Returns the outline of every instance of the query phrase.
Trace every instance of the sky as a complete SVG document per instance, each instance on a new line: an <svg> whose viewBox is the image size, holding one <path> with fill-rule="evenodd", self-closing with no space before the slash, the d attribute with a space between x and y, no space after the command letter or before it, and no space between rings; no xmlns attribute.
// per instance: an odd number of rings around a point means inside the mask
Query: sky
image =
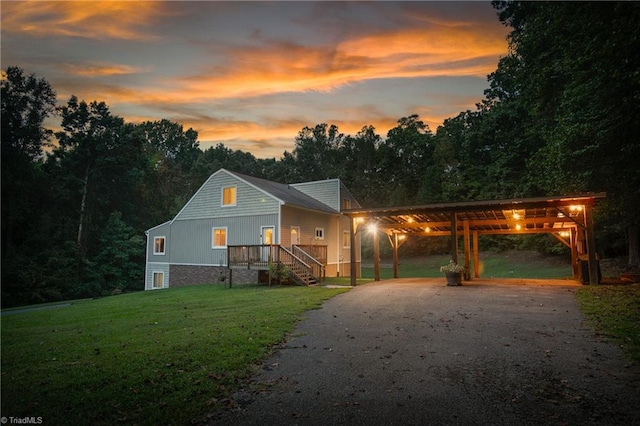
<svg viewBox="0 0 640 426"><path fill-rule="evenodd" d="M122 2L76 1L1 1L1 66L20 66L26 73L45 78L57 93L58 104L65 104L72 95L88 102L104 101L113 113L132 123L169 119L197 131L202 150L221 143L231 149L250 152L258 158L280 158L284 151L292 152L298 131L321 123L336 124L342 133L354 135L364 126L373 125L382 137L402 118L416 113L434 132L444 120L476 106L488 86L487 75L496 69L500 57L507 55L507 29L498 20L490 2L445 2L275 1L253 2L196 1Z"/></svg>

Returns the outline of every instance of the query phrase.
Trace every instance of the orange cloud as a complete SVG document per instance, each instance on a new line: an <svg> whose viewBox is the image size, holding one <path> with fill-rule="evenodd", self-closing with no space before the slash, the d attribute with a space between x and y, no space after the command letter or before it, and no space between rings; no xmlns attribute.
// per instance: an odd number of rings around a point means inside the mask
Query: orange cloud
<svg viewBox="0 0 640 426"><path fill-rule="evenodd" d="M22 1L20 2L3 2L2 9L2 21L3 31L20 33L25 35L46 36L67 36L94 39L107 39L148 40L154 38L147 33L143 32L144 27L152 23L159 17L168 14L163 8L162 2L90 1L66 1L54 2L32 1Z"/></svg>
<svg viewBox="0 0 640 426"><path fill-rule="evenodd" d="M264 47L242 47L226 52L227 63L223 66L213 66L200 73L178 80L172 80L173 89L172 102L192 102L196 100L262 96L274 93L316 91L329 92L348 84L365 80L388 78L407 78L449 76L477 76L483 78L495 69L498 57L506 52L506 42L501 35L488 35L482 31L471 27L465 30L445 27L434 29L412 29L395 32L381 33L348 40L333 47L313 47L290 43L273 43Z"/></svg>
<svg viewBox="0 0 640 426"><path fill-rule="evenodd" d="M67 73L79 76L88 77L98 77L133 74L143 72L142 68L119 64L114 64L101 63L97 64L64 64L63 67Z"/></svg>

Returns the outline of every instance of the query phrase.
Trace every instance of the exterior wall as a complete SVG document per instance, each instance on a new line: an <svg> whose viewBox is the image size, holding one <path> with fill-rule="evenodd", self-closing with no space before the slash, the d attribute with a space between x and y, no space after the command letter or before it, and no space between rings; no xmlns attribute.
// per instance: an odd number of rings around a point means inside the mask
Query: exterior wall
<svg viewBox="0 0 640 426"><path fill-rule="evenodd" d="M344 184L340 183L340 189L341 211L344 210L344 205L343 200L348 199L349 201L350 207L348 208L361 208L360 204L358 202L349 191Z"/></svg>
<svg viewBox="0 0 640 426"><path fill-rule="evenodd" d="M299 183L290 185L292 187L321 202L335 210L339 211L341 210L340 191L340 179L331 179L329 180Z"/></svg>
<svg viewBox="0 0 640 426"><path fill-rule="evenodd" d="M145 280L145 289L153 288L153 273L151 269L162 263L165 276L165 286L184 285L184 267L204 267L227 266L227 250L223 248L212 248L212 231L214 227L222 227L227 229L227 245L260 244L262 227L267 226L274 226L276 236L280 234L279 223L280 201L272 197L224 170L220 170L212 175L195 194L172 221L162 224L147 231L147 272ZM236 186L236 205L222 207L222 187ZM154 239L161 236L165 238L165 251L163 255L154 254ZM187 276L200 277L189 268ZM170 274L169 263L175 273ZM177 276L170 276L179 271Z"/></svg>
<svg viewBox="0 0 640 426"><path fill-rule="evenodd" d="M263 226L274 226L277 236L278 230L278 214L264 214L255 216L223 217L203 219L183 220L177 220L172 224L171 231L172 238L170 258L171 263L227 266L227 250L223 248L212 248L212 231L214 227L227 228L227 245L261 244L261 232Z"/></svg>
<svg viewBox="0 0 640 426"><path fill-rule="evenodd" d="M170 265L167 263L147 263L145 276L145 290L154 290L153 281L154 273L164 273L164 282L162 288L168 288L170 280Z"/></svg>
<svg viewBox="0 0 640 426"><path fill-rule="evenodd" d="M349 219L344 216L322 214L288 206L283 206L281 218L282 222L281 239L281 244L286 247L291 247L290 231L292 226L298 226L300 230L300 245L327 245L327 263L326 276L348 276L350 272L350 247L343 247L343 232L349 232ZM315 231L316 227L324 228L324 240L315 239ZM360 262L360 239L359 234L356 238L356 252L358 264Z"/></svg>
<svg viewBox="0 0 640 426"><path fill-rule="evenodd" d="M212 175L177 215L173 221L219 217L234 217L268 213L275 214L279 211L279 201L234 176L224 170L220 170ZM236 205L222 207L221 203L222 195L222 187L237 186Z"/></svg>
<svg viewBox="0 0 640 426"><path fill-rule="evenodd" d="M282 206L281 221L282 225L280 233L280 241L283 246L287 247L291 247L291 240L290 235L292 226L298 226L300 229L299 240L299 244L304 245L326 245L335 247L335 229L337 216L320 213L284 205L286 206ZM316 228L324 228L324 240L316 239L315 234Z"/></svg>
<svg viewBox="0 0 640 426"><path fill-rule="evenodd" d="M166 222L147 231L146 258L146 262L156 262L165 263L169 262L169 254L171 235L171 229L170 222ZM154 254L154 241L156 237L165 237L165 253L160 255Z"/></svg>

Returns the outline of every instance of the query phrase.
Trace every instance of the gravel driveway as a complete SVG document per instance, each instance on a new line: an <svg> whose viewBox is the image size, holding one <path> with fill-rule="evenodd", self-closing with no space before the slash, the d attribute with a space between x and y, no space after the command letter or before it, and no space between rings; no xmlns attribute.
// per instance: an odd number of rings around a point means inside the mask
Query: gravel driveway
<svg viewBox="0 0 640 426"><path fill-rule="evenodd" d="M577 286L570 282L517 282L475 281L460 287L446 287L443 279L397 279L364 285L327 301L321 309L309 312L287 341L264 365L263 371L229 401L228 409L212 414L212 425L391 425L395 424L410 425L640 425L640 366L627 366L621 349L599 337L585 325L574 296Z"/></svg>

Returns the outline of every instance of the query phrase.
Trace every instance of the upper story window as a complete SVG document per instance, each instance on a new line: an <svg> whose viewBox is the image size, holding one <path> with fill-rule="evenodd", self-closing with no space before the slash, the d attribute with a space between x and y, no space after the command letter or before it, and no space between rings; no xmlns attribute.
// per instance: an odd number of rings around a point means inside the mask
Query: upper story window
<svg viewBox="0 0 640 426"><path fill-rule="evenodd" d="M347 210L351 208L351 200L347 198L344 198L343 201L342 206L343 210Z"/></svg>
<svg viewBox="0 0 640 426"><path fill-rule="evenodd" d="M156 255L164 255L165 253L165 242L166 238L164 236L160 236L158 237L154 237L154 243L153 254Z"/></svg>
<svg viewBox="0 0 640 426"><path fill-rule="evenodd" d="M324 240L324 228L315 228L315 239L320 240Z"/></svg>
<svg viewBox="0 0 640 426"><path fill-rule="evenodd" d="M234 206L236 205L237 193L237 187L235 186L230 186L226 187L222 187L222 202L221 204L223 207L228 206Z"/></svg>

